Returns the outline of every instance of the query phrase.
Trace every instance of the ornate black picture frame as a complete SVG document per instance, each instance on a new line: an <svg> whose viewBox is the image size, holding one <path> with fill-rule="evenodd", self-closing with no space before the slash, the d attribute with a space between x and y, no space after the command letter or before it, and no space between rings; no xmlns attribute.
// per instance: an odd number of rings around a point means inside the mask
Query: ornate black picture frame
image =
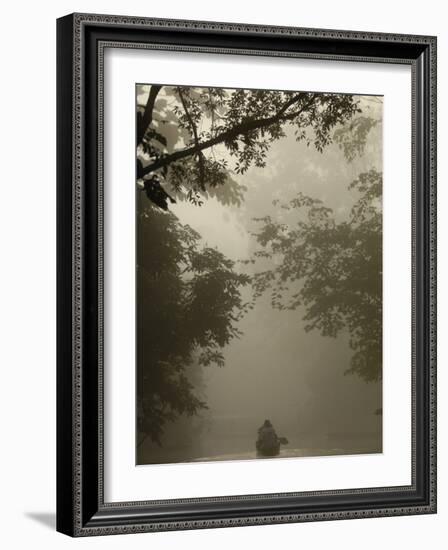
<svg viewBox="0 0 448 550"><path fill-rule="evenodd" d="M278 523L436 513L436 37L189 21L166 20L104 15L72 14L57 21L57 138L58 142L57 189L58 272L57 433L57 530L71 536L81 536ZM172 51L206 52L351 61L408 64L412 70L412 204L413 225L412 294L412 483L408 486L318 491L298 493L223 496L156 501L148 493L146 501L110 503L104 501L103 448L103 185L102 177L103 147L103 49L112 44L125 48L146 47Z"/></svg>

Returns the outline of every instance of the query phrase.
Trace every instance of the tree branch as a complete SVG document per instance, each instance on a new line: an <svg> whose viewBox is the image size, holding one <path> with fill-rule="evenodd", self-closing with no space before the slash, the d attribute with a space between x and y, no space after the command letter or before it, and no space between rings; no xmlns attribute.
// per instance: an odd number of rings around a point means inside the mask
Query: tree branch
<svg viewBox="0 0 448 550"><path fill-rule="evenodd" d="M163 86L157 85L152 85L149 94L148 99L143 115L138 119L137 130L137 144L141 143L146 132L153 119L153 111L156 99L158 94Z"/></svg>
<svg viewBox="0 0 448 550"><path fill-rule="evenodd" d="M302 98L302 94L298 94L288 101L285 104L276 114L266 118L247 120L238 125L223 132L217 136L206 141L161 157L151 164L143 168L142 173L140 177L147 175L176 161L180 160L218 144L223 142L230 141L245 133L265 127L267 127L276 122L290 120L300 115L313 104L316 95L312 95L310 100L298 110L286 115L286 112L291 106L295 104Z"/></svg>
<svg viewBox="0 0 448 550"><path fill-rule="evenodd" d="M196 126L188 110L185 99L182 92L180 88L177 89L183 108L193 132L194 140L198 158L200 178L200 186L203 191L205 191L205 174L203 154L199 148L200 144Z"/></svg>

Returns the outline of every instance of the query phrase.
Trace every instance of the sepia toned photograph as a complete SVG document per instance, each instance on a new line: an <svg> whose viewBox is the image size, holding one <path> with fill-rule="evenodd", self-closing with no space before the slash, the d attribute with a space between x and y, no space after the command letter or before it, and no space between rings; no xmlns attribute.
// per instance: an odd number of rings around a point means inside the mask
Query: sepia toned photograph
<svg viewBox="0 0 448 550"><path fill-rule="evenodd" d="M137 465L370 454L382 452L382 140L383 96L297 91L192 87L144 83L136 85L136 460Z"/></svg>

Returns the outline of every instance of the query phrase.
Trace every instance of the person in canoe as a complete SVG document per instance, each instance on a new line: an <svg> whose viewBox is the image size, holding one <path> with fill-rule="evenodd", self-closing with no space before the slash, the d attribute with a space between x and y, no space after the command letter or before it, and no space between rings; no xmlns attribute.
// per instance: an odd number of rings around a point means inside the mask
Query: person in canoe
<svg viewBox="0 0 448 550"><path fill-rule="evenodd" d="M260 456L277 456L280 451L280 445L288 443L287 439L283 437L278 437L276 432L272 424L269 419L266 419L263 424L258 430L258 437L256 444L257 454Z"/></svg>

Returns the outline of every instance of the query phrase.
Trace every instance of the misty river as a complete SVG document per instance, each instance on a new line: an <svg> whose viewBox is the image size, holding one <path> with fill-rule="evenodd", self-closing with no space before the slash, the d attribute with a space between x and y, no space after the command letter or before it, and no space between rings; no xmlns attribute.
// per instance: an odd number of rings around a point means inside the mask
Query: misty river
<svg viewBox="0 0 448 550"><path fill-rule="evenodd" d="M205 426L192 432L191 438L183 437L172 438L168 437L166 442L163 446L159 446L147 439L141 445L140 454L143 463L165 463L255 459L258 458L255 447L258 425L252 420L243 421L231 417L215 419L210 422L205 421ZM280 454L276 458L325 456L336 455L371 454L381 452L381 432L343 434L339 433L325 434L294 433L292 427L283 430L281 425L275 426L278 436L285 436L288 440L288 444L281 446Z"/></svg>

